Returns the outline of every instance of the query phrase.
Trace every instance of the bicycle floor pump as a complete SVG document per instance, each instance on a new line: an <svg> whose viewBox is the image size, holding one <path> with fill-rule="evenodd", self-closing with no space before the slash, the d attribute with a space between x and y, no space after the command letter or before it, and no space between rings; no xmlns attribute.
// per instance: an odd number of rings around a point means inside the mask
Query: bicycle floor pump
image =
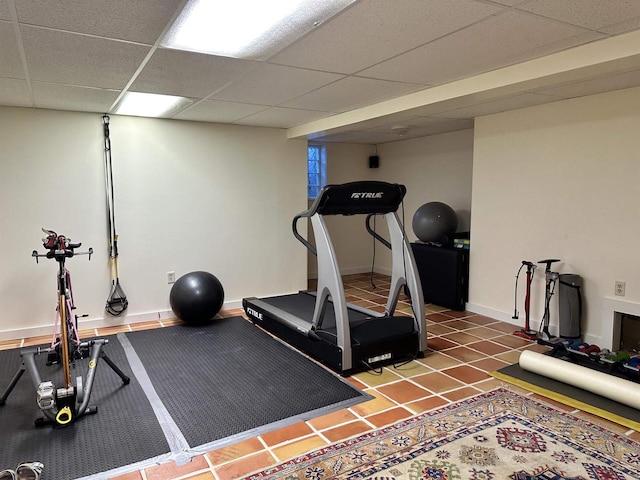
<svg viewBox="0 0 640 480"><path fill-rule="evenodd" d="M550 317L550 307L551 299L554 293L556 284L559 278L559 273L551 271L551 264L560 261L559 259L546 259L538 262L540 264L545 264L545 295L544 314L540 326L539 339L541 343L550 342L555 338L551 336L549 329Z"/></svg>
<svg viewBox="0 0 640 480"><path fill-rule="evenodd" d="M534 340L538 338L538 333L530 328L530 308L531 286L536 268L536 265L529 261L523 261L517 273L515 282L514 305L514 312L513 319L518 319L519 317L517 306L517 290L519 275L523 267L527 266L526 275L526 284L525 307L525 325L523 329L515 331L513 334L526 339Z"/></svg>

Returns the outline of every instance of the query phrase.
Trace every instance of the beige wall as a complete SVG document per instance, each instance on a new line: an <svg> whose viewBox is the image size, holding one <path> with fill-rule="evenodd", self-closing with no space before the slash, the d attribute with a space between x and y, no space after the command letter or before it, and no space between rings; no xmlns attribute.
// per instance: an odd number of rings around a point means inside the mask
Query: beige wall
<svg viewBox="0 0 640 480"><path fill-rule="evenodd" d="M516 270L522 260L536 261L554 257L563 260L556 268L561 273L574 273L583 277L586 308L583 326L586 341L597 343L600 333L604 297L613 297L614 280L626 281L626 301L640 302L640 251L636 246L640 233L640 89L636 88L548 104L475 119L471 240L470 308L509 321L513 313L513 290ZM532 297L533 325L537 330L542 313L545 276L540 268L536 273ZM552 307L552 325L557 322L557 294ZM522 295L519 309L524 319ZM524 281L519 290L524 296Z"/></svg>
<svg viewBox="0 0 640 480"><path fill-rule="evenodd" d="M353 217L333 216L326 218L326 224L330 234L342 273L346 274L363 272L370 267L372 250L370 238L364 229L364 217L359 216ZM326 143L327 163L327 184L340 184L354 181L369 180L368 157L373 154L375 148L369 145L334 143ZM317 275L317 264L315 256L310 254L308 260L309 276L314 279ZM312 237L312 230L309 225L309 229Z"/></svg>
<svg viewBox="0 0 640 480"><path fill-rule="evenodd" d="M411 241L416 240L411 224L414 213L422 204L432 201L440 201L448 204L459 214L459 231L468 230L470 222L473 143L473 129L414 139L403 140L376 146L345 144L328 144L328 183L341 183L358 180L377 180L404 184L407 188L404 206L404 219L407 233ZM327 219L340 265L343 273L367 272L371 270L373 254L373 240L364 228L364 217L337 217ZM390 257L385 247L378 243L376 247L375 271L389 273L391 268ZM380 159L379 169L368 168L368 157L377 153ZM388 239L385 223L377 221L377 230ZM315 274L315 259L311 259L309 266L311 275ZM402 221L403 211L399 210L398 214Z"/></svg>
<svg viewBox="0 0 640 480"><path fill-rule="evenodd" d="M122 282L131 302L129 318L103 320L103 309L109 286L106 240L102 132L100 115L0 107L0 235L3 254L0 258L0 339L49 331L55 299L53 262L36 265L29 253L40 246L40 227L55 228L96 251L91 263L80 257L70 261L79 313L90 313L86 325L112 324L169 315L167 271L175 271L177 276L196 269L213 271L223 282L228 305L236 306L243 296L286 293L306 285L305 251L291 235L291 217L306 208L306 142L288 140L281 130L115 116L111 120ZM373 179L403 183L409 188L404 207L407 232L412 240L411 217L420 204L435 200L447 203L459 212L461 231L470 225L472 240L469 309L512 322L514 275L522 259L562 258L557 270L583 276L586 313L583 325L587 341L598 341L603 300L613 296L614 280L626 281L626 301L640 305L640 254L633 243L640 235L640 89L635 88L477 118L475 129L379 145L380 169L368 169L368 156L375 152L373 145L328 144L328 183ZM359 218L335 218L330 228L344 273L371 269L372 243ZM534 282L532 318L536 329L542 313L543 277L539 269ZM378 247L377 271L388 271L388 259Z"/></svg>
<svg viewBox="0 0 640 480"><path fill-rule="evenodd" d="M458 231L469 231L470 224L473 149L473 129L384 144L378 147L380 158L380 167L372 178L404 184L407 188L407 194L405 198L405 218L409 237L413 242L416 238L411 227L411 221L416 210L425 203L435 201L446 203L456 211L459 220Z"/></svg>
<svg viewBox="0 0 640 480"><path fill-rule="evenodd" d="M116 324L170 315L166 272L175 271L177 277L196 269L213 272L224 284L226 306L238 306L243 297L291 292L306 287L306 255L290 233L291 217L306 207L306 141L288 140L283 130L132 117L111 116L111 130L117 225L120 241L120 279L130 302L128 317L102 319L110 284L107 257L102 125L101 115L16 108L0 108L0 240L3 253L0 258L0 339L49 332L54 319L56 262L45 260L36 265L30 255L33 249L42 250L40 227L50 228L94 248L95 254L90 263L85 256L69 260L78 312L90 314L84 326Z"/></svg>

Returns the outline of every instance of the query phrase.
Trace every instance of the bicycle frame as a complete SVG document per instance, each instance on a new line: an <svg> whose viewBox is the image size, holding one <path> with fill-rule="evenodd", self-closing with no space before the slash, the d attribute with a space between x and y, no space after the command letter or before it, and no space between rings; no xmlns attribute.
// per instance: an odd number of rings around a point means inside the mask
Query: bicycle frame
<svg viewBox="0 0 640 480"><path fill-rule="evenodd" d="M59 296L58 309L58 314L60 321L60 337L61 353L65 387L70 389L71 385L71 378L69 361L63 361L70 358L69 339L71 321L72 298L67 298L67 285L68 273L64 267L64 260L60 264L60 270L58 278L58 292ZM73 330L77 337L77 330L74 325ZM52 349L56 346L52 344Z"/></svg>

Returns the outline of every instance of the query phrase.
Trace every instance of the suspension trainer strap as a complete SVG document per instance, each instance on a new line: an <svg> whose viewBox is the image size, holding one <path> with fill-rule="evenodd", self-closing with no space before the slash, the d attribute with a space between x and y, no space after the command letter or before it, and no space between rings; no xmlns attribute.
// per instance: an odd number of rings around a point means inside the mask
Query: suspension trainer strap
<svg viewBox="0 0 640 480"><path fill-rule="evenodd" d="M112 259L117 257L117 242L115 226L115 217L114 198L113 181L110 137L109 126L110 117L106 114L102 116L104 132L104 159L105 177L106 197L107 221L109 255Z"/></svg>
<svg viewBox="0 0 640 480"><path fill-rule="evenodd" d="M128 307L128 300L119 282L118 261L118 235L116 230L114 193L112 164L110 135L109 128L109 116L105 114L102 118L103 119L104 141L104 158L106 201L109 257L112 262L112 287L104 309L113 316L117 316L123 313Z"/></svg>

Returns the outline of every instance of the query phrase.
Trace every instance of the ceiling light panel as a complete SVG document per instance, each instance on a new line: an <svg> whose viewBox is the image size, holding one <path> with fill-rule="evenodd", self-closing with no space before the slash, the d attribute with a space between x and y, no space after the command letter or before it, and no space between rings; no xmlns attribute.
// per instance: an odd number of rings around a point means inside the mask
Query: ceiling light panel
<svg viewBox="0 0 640 480"><path fill-rule="evenodd" d="M127 92L119 103L114 113L121 115L126 115L150 117L161 117L168 116L193 102L189 98L167 95L133 92Z"/></svg>
<svg viewBox="0 0 640 480"><path fill-rule="evenodd" d="M327 20L355 1L353 0L276 0L272 1L258 0L190 0L161 43L163 47L229 57L264 60Z"/></svg>

